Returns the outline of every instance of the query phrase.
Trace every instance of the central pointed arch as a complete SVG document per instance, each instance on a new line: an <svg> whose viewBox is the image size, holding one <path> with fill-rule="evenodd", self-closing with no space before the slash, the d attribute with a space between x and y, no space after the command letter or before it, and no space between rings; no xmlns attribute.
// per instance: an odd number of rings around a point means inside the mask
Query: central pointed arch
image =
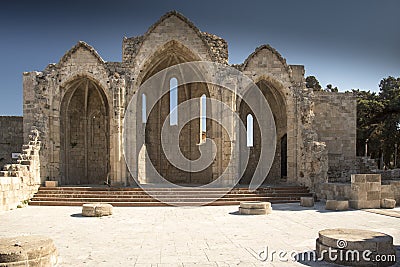
<svg viewBox="0 0 400 267"><path fill-rule="evenodd" d="M196 98L200 99L203 95L209 98L210 94L208 85L204 83L200 83L184 84L184 78L178 66L175 70L166 73L162 84L168 89L168 94L161 96L158 88L151 88L152 92L140 92L140 94L146 93L146 96L149 103L156 103L152 109L148 111L148 119L144 129L145 143L139 146L141 151L144 145L151 162L138 162L139 166L145 166L148 164L152 164L160 175L166 179L174 183L191 184L206 184L212 181L213 174L211 165L207 168L199 172L189 172L178 169L168 161L162 148L161 141L161 131L162 127L169 127L171 132L176 131L181 123L179 115L182 112L190 112L201 117L201 110L192 107L185 111L179 110L179 104L185 101ZM200 57L179 42L172 40L159 48L148 60L143 71L140 80L140 85L155 74L169 67L182 63L200 60ZM189 160L194 160L200 157L199 143L199 133L201 133L201 124L199 119L191 121L184 125L179 135L179 147L183 155ZM140 181L144 181L151 182L151 177L138 177ZM208 131L212 130L211 121L206 121L207 127L204 128ZM183 84L171 89L171 80L176 84ZM171 113L171 107L178 106L178 109ZM171 116L169 122L164 123L170 112ZM139 157L139 160L143 161L143 157ZM146 170L141 173L148 173Z"/></svg>

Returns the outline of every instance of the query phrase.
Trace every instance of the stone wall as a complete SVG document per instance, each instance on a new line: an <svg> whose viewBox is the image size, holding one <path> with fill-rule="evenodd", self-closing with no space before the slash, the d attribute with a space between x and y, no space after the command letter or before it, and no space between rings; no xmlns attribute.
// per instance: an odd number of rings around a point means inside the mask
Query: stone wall
<svg viewBox="0 0 400 267"><path fill-rule="evenodd" d="M357 173L356 154L356 98L350 93L345 93L323 92L318 91L314 93L314 112L315 116L314 123L319 139L326 144L328 152L328 166L329 164L328 176L330 182L346 182L350 181L350 174Z"/></svg>
<svg viewBox="0 0 400 267"><path fill-rule="evenodd" d="M400 180L381 181L381 174L353 174L351 177L351 183L326 183L322 185L322 199L329 200L349 200L351 207L356 209L373 208L380 208L381 201L386 198L396 200L396 204L400 206Z"/></svg>
<svg viewBox="0 0 400 267"><path fill-rule="evenodd" d="M6 164L1 172L0 170L0 210L10 210L25 205L30 198L36 193L41 183L40 178L40 165L39 154L41 143L39 140L39 132L35 130L28 136L29 142L23 146L23 150L18 160L17 164Z"/></svg>
<svg viewBox="0 0 400 267"><path fill-rule="evenodd" d="M23 143L23 117L17 116L0 116L0 169L6 164L17 163L17 159L12 159L12 153L20 153Z"/></svg>

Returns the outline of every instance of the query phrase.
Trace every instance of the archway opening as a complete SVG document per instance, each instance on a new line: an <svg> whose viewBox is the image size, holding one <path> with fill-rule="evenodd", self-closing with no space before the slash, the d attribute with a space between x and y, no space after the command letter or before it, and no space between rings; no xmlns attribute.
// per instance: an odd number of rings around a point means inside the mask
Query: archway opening
<svg viewBox="0 0 400 267"><path fill-rule="evenodd" d="M274 159L269 174L264 179L264 184L273 184L278 183L287 176L287 116L285 100L283 93L281 92L271 84L264 80L260 80L257 84L265 98L258 101L267 101L271 109L274 118L276 129L276 147ZM257 119L254 115L254 111L260 109L261 104L257 104L253 107L249 107L244 101L241 100L239 110L240 118L246 126L247 131L246 135L240 137L240 145L241 149L249 149L249 159L244 172L240 180L240 184L249 184L253 175L258 175L255 171L259 162L262 142L261 137L261 133ZM254 91L248 91L246 97L256 97Z"/></svg>
<svg viewBox="0 0 400 267"><path fill-rule="evenodd" d="M152 92L145 92L149 103L156 103L151 109L149 104L148 116L144 131L145 139L144 145L152 165L160 175L169 181L176 184L193 185L206 184L212 181L213 177L213 168L212 164L201 171L192 171L182 170L171 164L166 156L161 143L161 131L163 126L167 128L173 138L175 133L179 136L179 148L184 157L192 161L200 158L200 146L206 141L205 136L210 137L212 129L212 121L207 119L207 115L210 111L211 107L205 103L210 96L208 85L205 83L193 83L181 85L186 80L182 73L177 69L168 72L163 79L163 85L168 89L168 93L162 96L158 95L159 88L151 88ZM176 42L172 41L169 45L167 44L160 52L156 52L148 63L143 77L142 84L153 75L169 67L182 63L199 60L197 57L186 48ZM184 102L191 99L199 99L200 105L190 107L189 110L180 110L179 105ZM183 122L181 114L188 112L195 115L198 119L194 119L186 123L178 134L178 130ZM139 160L139 169L150 164L141 158L137 159ZM140 181L152 182L152 177L139 177ZM169 121L164 123L169 114ZM150 173L145 170L140 173Z"/></svg>
<svg viewBox="0 0 400 267"><path fill-rule="evenodd" d="M61 122L60 140L61 146L61 183L69 185L94 184L103 184L107 179L110 169L109 156L109 113L107 100L103 92L98 83L86 77L80 77L69 83L65 86L66 92L62 101L60 118Z"/></svg>

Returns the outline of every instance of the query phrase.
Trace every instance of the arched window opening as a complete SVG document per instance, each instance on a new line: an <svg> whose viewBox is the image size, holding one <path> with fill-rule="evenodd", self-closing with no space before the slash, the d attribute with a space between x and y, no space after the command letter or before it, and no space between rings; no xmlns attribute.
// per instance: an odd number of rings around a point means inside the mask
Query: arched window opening
<svg viewBox="0 0 400 267"><path fill-rule="evenodd" d="M178 82L176 78L171 78L170 81L170 125L177 125L178 123L178 107L177 109L178 103Z"/></svg>
<svg viewBox="0 0 400 267"><path fill-rule="evenodd" d="M207 99L205 94L203 94L200 99L200 143L202 143L206 142L206 130L207 132L206 122L207 110L206 103Z"/></svg>
<svg viewBox="0 0 400 267"><path fill-rule="evenodd" d="M248 114L247 117L247 147L253 147L253 141L254 137L253 130L253 116L250 114Z"/></svg>
<svg viewBox="0 0 400 267"><path fill-rule="evenodd" d="M142 94L142 123L146 123L147 121L147 112L146 99L146 95L144 94Z"/></svg>

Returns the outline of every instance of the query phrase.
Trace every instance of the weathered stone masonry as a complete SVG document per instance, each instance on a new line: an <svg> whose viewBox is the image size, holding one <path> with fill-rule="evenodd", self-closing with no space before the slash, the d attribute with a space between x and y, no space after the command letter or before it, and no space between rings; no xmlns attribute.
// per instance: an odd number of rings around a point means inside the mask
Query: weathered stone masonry
<svg viewBox="0 0 400 267"><path fill-rule="evenodd" d="M23 117L15 116L0 116L0 169L6 164L17 163L17 159L12 159L12 153L21 153L21 148L23 144Z"/></svg>
<svg viewBox="0 0 400 267"><path fill-rule="evenodd" d="M122 62L105 62L91 46L80 41L55 64L50 64L42 72L27 72L23 74L24 100L24 140L28 142L28 133L34 125L41 133L40 168L41 181L56 180L63 184L100 184L108 179L113 185L132 185L134 181L127 170L123 155L123 119L128 104L143 82L160 70L176 64L192 61L211 61L228 65L228 46L225 40L215 35L200 31L193 23L177 12L169 12L153 25L141 36L123 39ZM285 59L273 48L266 44L257 48L244 62L233 66L252 79L258 86L271 107L277 127L277 149L270 174L265 179L266 184L282 183L306 185L319 195L321 185L328 181L328 173L348 177L355 159L355 99L348 94L315 92L305 87L304 66L287 64ZM168 179L175 182L190 183L206 183L215 179L225 169L230 158L240 160L235 153L231 155L227 154L230 145L238 146L226 138L228 134L213 124L207 124L207 137L212 138L222 151L209 169L200 175L186 174L171 168L165 161L159 147L158 136L161 120L168 112L168 101L161 100L148 122L148 129L144 133L151 142L137 145L147 150L152 162L161 173L173 173ZM200 85L183 87L189 94L179 95L179 102L194 97L199 97L201 92L212 98L222 101L238 112L243 119L249 111L235 95L215 87ZM136 167L131 174L144 182L151 182L151 177L139 177L147 167L138 151L133 151L137 156ZM186 154L189 158L197 153L195 143L189 140L184 140ZM185 130L192 139L192 132L198 132L198 125L192 124ZM251 151L253 159L257 162L257 146ZM256 162L250 162L246 176L250 174ZM239 143L244 140L238 137ZM240 180L245 183L247 178Z"/></svg>

